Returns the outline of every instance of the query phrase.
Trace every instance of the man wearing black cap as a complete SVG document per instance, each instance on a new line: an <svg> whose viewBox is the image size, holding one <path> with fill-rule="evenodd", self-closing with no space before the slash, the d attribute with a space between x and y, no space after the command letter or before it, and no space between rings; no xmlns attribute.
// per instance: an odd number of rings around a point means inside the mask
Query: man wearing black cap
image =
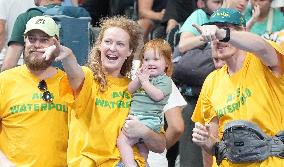
<svg viewBox="0 0 284 167"><path fill-rule="evenodd" d="M256 35L245 31L245 20L239 12L233 9L225 8L221 8L212 14L208 24L201 26L194 25L201 34L203 42L213 42L213 49L215 49L219 58L227 63L222 68L211 73L206 79L203 85L192 119L195 123L195 127L193 130L192 140L209 153L216 156L218 165L225 166L248 166L252 167L267 166L284 166L284 162L283 158L284 154L284 114L283 110L284 86L284 80L283 76L284 70L284 52L279 46L272 42L267 41Z"/></svg>

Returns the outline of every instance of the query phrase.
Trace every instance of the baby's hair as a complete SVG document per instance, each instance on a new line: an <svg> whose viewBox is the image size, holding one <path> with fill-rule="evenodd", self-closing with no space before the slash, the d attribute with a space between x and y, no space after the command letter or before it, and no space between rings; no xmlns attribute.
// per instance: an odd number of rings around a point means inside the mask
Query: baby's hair
<svg viewBox="0 0 284 167"><path fill-rule="evenodd" d="M150 49L154 49L154 50L159 52L160 55L164 57L165 61L167 66L165 70L166 75L170 77L172 74L173 67L172 64L172 50L168 42L163 39L156 38L158 39L154 39L147 42L144 46L141 53L140 54L140 61L143 62L144 55L145 51L149 50Z"/></svg>

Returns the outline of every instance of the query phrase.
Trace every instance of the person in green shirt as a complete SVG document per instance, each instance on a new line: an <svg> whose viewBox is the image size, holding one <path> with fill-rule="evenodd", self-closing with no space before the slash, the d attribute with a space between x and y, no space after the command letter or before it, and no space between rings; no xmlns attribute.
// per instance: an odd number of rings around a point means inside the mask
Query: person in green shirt
<svg viewBox="0 0 284 167"><path fill-rule="evenodd" d="M24 49L24 38L23 34L26 27L26 23L33 17L42 15L42 12L36 9L32 9L25 12L19 15L16 20L14 24L12 33L8 43L8 47L6 56L5 57L2 65L1 70L2 71L9 69L16 66L19 59ZM51 8L57 5L61 5L62 0L46 0L38 1L40 0L35 0L35 5L38 6L43 6L49 8Z"/></svg>

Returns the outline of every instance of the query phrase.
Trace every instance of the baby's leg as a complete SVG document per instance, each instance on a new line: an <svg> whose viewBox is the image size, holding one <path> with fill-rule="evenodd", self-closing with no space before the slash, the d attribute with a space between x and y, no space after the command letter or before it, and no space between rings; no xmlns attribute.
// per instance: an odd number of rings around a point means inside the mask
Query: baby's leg
<svg viewBox="0 0 284 167"><path fill-rule="evenodd" d="M133 143L130 142L132 141L129 141L127 137L122 133L121 132L117 140L117 145L121 155L122 161L124 163L125 167L137 167L135 160L134 161L134 156L132 148Z"/></svg>
<svg viewBox="0 0 284 167"><path fill-rule="evenodd" d="M140 153L145 160L146 162L146 167L149 167L149 164L147 162L149 151L149 150L145 144L143 143L138 143L136 144L138 148Z"/></svg>

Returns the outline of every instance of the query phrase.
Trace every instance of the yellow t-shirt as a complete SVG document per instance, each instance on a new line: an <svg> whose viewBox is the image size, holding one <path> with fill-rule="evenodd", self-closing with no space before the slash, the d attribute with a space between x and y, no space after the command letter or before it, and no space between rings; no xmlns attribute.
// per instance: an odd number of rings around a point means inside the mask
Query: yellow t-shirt
<svg viewBox="0 0 284 167"><path fill-rule="evenodd" d="M34 76L27 68L24 64L22 66L0 73L0 119L2 128L0 132L0 148L8 158L11 161L18 167L59 167L67 166L66 154L67 148L68 129L67 125L68 111L67 104L62 101L59 97L59 92L58 90L60 78L65 74L59 69L56 75L46 80L48 89L52 94L54 98L53 103L46 103L41 97L42 93L38 87L39 79Z"/></svg>
<svg viewBox="0 0 284 167"><path fill-rule="evenodd" d="M284 129L284 114L283 110L284 104L284 76L277 77L272 74L271 70L267 67L254 55L250 53L247 53L245 60L241 69L235 74L231 76L228 75L228 70L226 65L222 68L211 73L206 79L202 88L197 105L193 114L192 119L195 122L199 122L206 123L210 122L213 117L217 116L219 120L219 139L222 139L225 124L233 120L247 120L257 124L268 136L273 136ZM220 166L225 166L242 167L246 166L255 167L277 167L284 166L284 160L276 157L270 157L266 160L258 163L242 164L234 164L226 160L223 160ZM282 64L284 64L283 58L284 53L276 44L272 43L272 45L282 59Z"/></svg>
<svg viewBox="0 0 284 167"><path fill-rule="evenodd" d="M128 78L116 78L109 76L107 78L107 89L104 93L99 90L99 83L94 80L93 73L89 68L83 67L85 78L82 89L75 101L73 99L72 92L68 86L66 87L68 81L64 78L61 86L62 94L65 100L72 103L73 108L69 116L69 127L70 135L68 145L68 165L71 167L76 167L80 166L85 167L92 167L96 166L105 167L114 167L120 160L120 153L116 145L116 141L130 109L131 96L127 90L128 85L130 81ZM138 150L134 149L135 158L139 165L143 167L144 159L140 156L138 156Z"/></svg>

